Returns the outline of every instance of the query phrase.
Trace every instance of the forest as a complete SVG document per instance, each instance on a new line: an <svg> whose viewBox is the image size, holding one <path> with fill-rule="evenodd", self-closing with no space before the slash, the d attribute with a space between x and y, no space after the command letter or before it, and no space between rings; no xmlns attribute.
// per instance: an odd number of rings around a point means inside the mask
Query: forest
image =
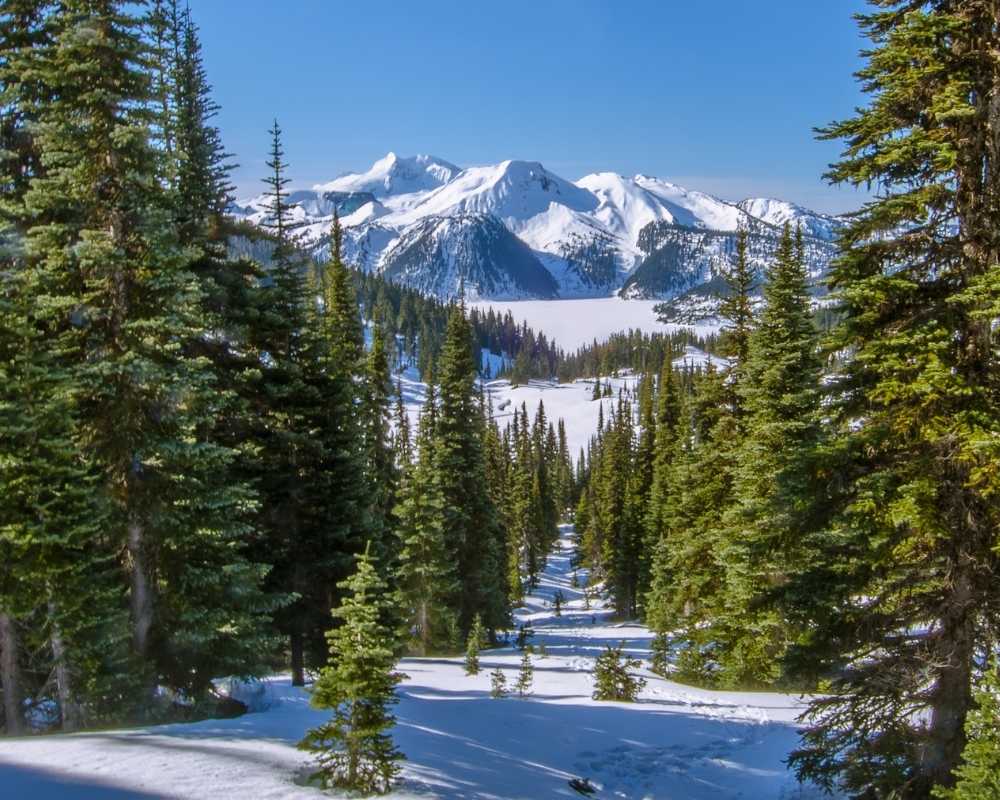
<svg viewBox="0 0 1000 800"><path fill-rule="evenodd" d="M531 684L530 631L515 618L560 544L560 522L574 525L575 561L617 620L638 622L653 632L651 672L696 687L806 695L789 767L803 783L858 800L1000 798L997 644L1000 613L1000 205L1000 9L988 0L876 0L858 22L870 43L859 75L868 104L817 132L844 149L826 177L833 183L874 187L873 198L849 216L828 281L831 304L813 308L800 231L786 224L777 256L761 275L748 267L745 231L721 301L719 337L624 332L571 353L512 317L424 297L345 264L339 218L331 225L329 258L315 261L298 244L281 126L274 120L263 144L270 215L262 232L242 228L227 216L234 188L196 24L177 0L3 0L0 16L0 724L9 737L205 719L234 711L215 681L286 673L330 719L301 733L319 785L376 794L393 790L406 755L392 742L400 658L463 655L470 675L479 673L479 654L520 637L522 698ZM523 403L501 417L485 387L494 380L591 381L601 418L584 453L571 453L563 420ZM636 700L639 662L612 645L595 663L598 701ZM410 368L427 388L416 426L405 409L400 374ZM679 367L687 344L718 355L725 366ZM266 259L232 246L238 235L265 243ZM634 376L603 413L612 375Z"/></svg>

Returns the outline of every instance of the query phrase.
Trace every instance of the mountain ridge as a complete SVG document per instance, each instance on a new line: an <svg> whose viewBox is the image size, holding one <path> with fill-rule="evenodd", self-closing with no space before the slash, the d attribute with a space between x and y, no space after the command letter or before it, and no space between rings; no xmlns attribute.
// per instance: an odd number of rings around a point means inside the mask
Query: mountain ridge
<svg viewBox="0 0 1000 800"><path fill-rule="evenodd" d="M684 307L688 293L719 283L719 277L734 261L736 230L747 229L753 266L761 270L770 260L783 224L802 225L809 271L818 280L824 275L835 252L835 239L844 221L777 198L748 198L734 203L642 173L629 178L612 172L595 172L572 182L548 170L540 162L510 159L496 164L462 168L432 155L401 157L391 152L361 173L348 173L289 195L304 244L321 257L326 256L334 211L344 227L345 257L360 269L378 271L402 283L445 299L456 296L462 286L471 299L539 299L595 297L619 294L626 298L660 299ZM262 195L233 206L232 214L259 225L266 217L266 198ZM713 311L702 296L689 310L698 316Z"/></svg>

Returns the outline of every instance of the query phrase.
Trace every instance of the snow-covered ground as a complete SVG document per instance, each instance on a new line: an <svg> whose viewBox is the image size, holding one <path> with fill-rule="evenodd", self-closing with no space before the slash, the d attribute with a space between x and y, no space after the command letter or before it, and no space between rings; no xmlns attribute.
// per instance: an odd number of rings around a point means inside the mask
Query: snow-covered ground
<svg viewBox="0 0 1000 800"><path fill-rule="evenodd" d="M461 658L407 658L399 665L407 677L400 687L395 740L407 757L401 783L392 797L484 798L488 799L578 797L566 781L585 777L598 787L596 798L650 798L678 800L789 800L821 797L818 791L799 786L782 762L796 743L794 720L801 709L800 698L774 693L715 692L683 686L641 670L648 682L636 704L591 700L593 660L605 644L624 642L627 651L648 665L650 632L636 624L616 624L600 602L585 610L582 589L572 587L572 529L566 525L557 549L549 558L538 588L515 613L515 624L529 623L534 630L534 687L530 697L491 699L489 672L499 666L513 684L521 654L510 646L482 653L480 675L465 676ZM0 748L0 797L6 799L245 798L249 800L320 798L325 795L302 782L309 770L308 757L293 746L307 729L325 717L308 706L308 695L280 676L270 680L271 707L236 719L72 735L5 740ZM551 601L557 589L567 598L561 617L555 616Z"/></svg>
<svg viewBox="0 0 1000 800"><path fill-rule="evenodd" d="M700 337L718 332L719 325L706 323L694 326L660 322L652 308L661 301L651 300L625 300L616 296L609 297L556 300L491 301L476 301L469 304L483 310L491 308L500 313L510 312L516 322L526 321L536 332L542 332L566 352L574 352L580 347L597 341L604 342L611 334L636 329L648 333L690 330Z"/></svg>

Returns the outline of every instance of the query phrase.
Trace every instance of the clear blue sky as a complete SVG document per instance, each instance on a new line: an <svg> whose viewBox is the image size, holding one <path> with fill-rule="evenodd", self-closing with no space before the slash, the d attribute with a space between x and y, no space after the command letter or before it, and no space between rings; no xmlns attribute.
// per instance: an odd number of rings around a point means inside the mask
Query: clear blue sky
<svg viewBox="0 0 1000 800"><path fill-rule="evenodd" d="M859 204L861 197L850 190L827 187L820 176L839 151L839 144L815 142L811 128L847 114L862 100L854 76L863 44L851 15L865 7L861 0L504 0L500 2L425 0L287 0L191 0L192 13L201 29L207 68L222 110L218 120L227 146L241 164L235 176L241 195L258 190L271 119L276 116L283 127L292 180L300 187L365 168L391 149L401 155L429 153L465 166L514 158L537 160L569 180L594 171L652 174L733 200L749 195L780 196L823 211L841 212Z"/></svg>

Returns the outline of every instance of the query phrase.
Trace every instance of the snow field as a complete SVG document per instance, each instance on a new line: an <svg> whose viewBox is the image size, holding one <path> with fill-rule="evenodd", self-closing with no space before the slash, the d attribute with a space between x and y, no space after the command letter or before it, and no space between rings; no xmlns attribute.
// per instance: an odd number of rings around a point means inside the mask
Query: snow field
<svg viewBox="0 0 1000 800"><path fill-rule="evenodd" d="M499 666L513 684L521 653L509 646L483 652L478 676L465 676L462 657L406 658L399 665L407 677L400 686L395 740L408 759L393 798L524 798L579 797L566 782L573 777L589 778L598 789L597 798L708 800L819 798L819 793L799 786L781 763L797 740L793 721L801 709L801 699L775 693L716 692L683 686L641 670L648 683L636 704L592 701L594 657L607 645L625 641L626 651L648 663L651 632L637 624L617 623L600 600L586 611L583 596L586 571L578 571L580 587L572 587L573 530L563 525L561 541L548 560L538 587L515 613L515 626L527 623L534 629L534 685L530 697L491 699L489 672ZM72 800L146 798L251 798L294 800L325 796L303 782L309 771L308 757L293 746L307 729L326 717L309 707L307 692L291 687L286 675L270 679L274 701L267 710L231 720L211 720L138 729L6 740L0 753L0 797ZM551 602L557 590L566 598L561 617L556 616Z"/></svg>

